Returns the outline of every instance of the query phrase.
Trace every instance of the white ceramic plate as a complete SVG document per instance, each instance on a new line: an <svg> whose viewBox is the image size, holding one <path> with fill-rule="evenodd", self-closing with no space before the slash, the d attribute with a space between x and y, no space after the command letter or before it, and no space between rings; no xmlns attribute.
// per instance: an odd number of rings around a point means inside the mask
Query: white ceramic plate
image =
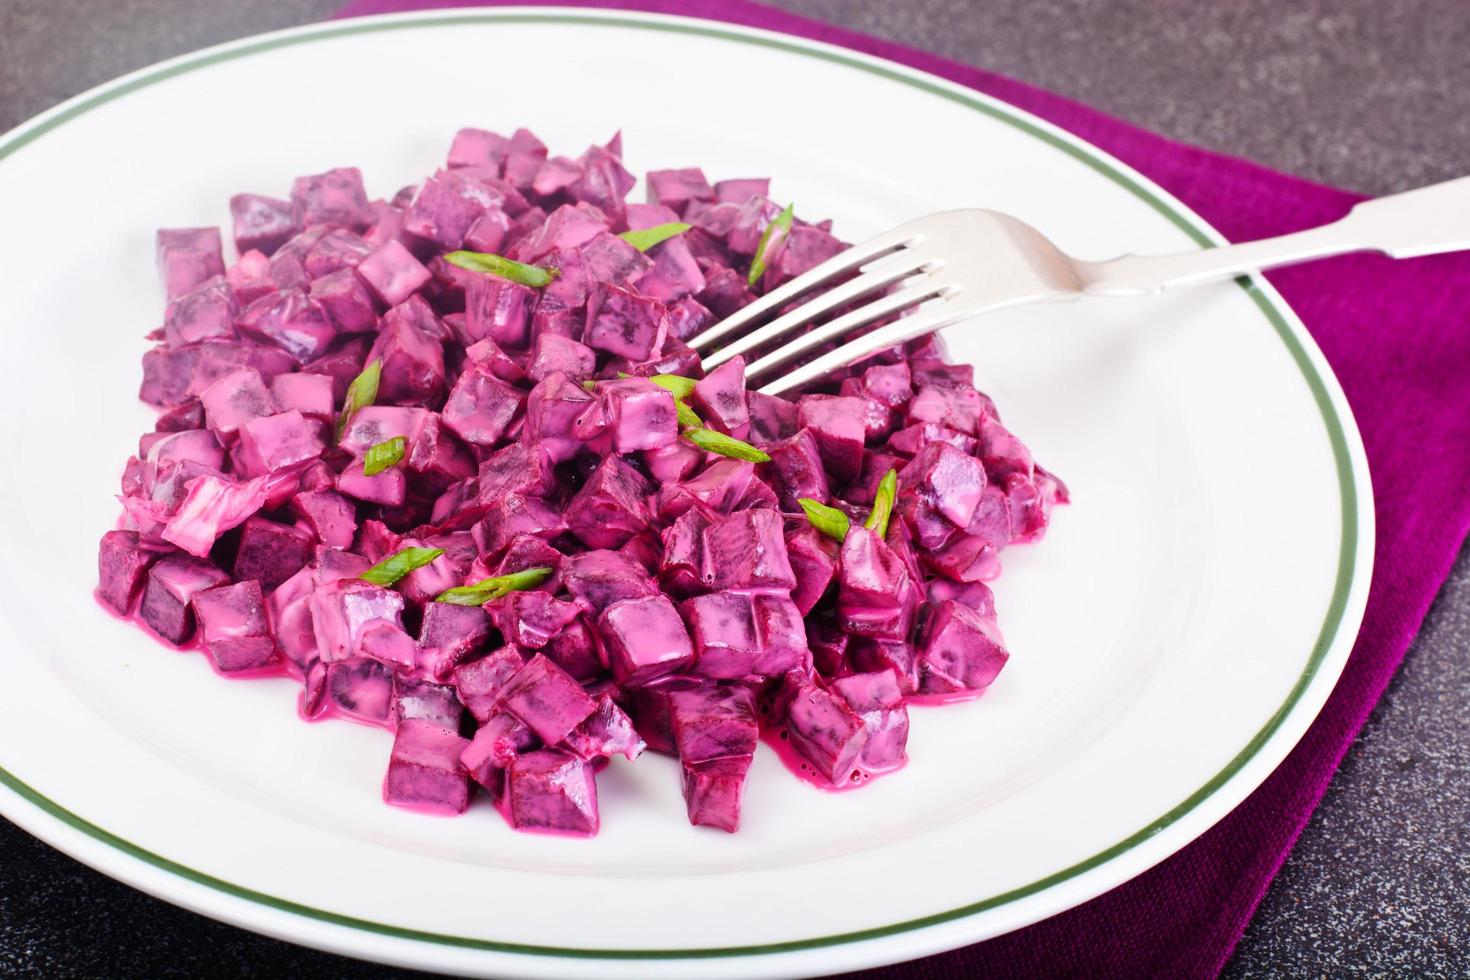
<svg viewBox="0 0 1470 980"><path fill-rule="evenodd" d="M247 928L355 956L452 972L538 976L734 976L816 974L904 959L994 936L1058 912L1123 882L1194 839L1254 789L1300 737L1336 681L1361 618L1371 562L1372 500L1360 441L1337 383L1296 319L1264 281L1030 311L949 332L1013 427L1074 490L1044 543L1007 552L997 602L1014 657L995 687L976 704L914 711L910 767L856 794L815 793L762 754L748 787L744 828L734 837L686 826L674 763L661 757L613 767L601 778L603 834L590 842L517 835L486 808L446 821L385 807L378 796L388 737L356 725L299 723L291 681L220 682L199 656L174 654L102 613L92 599L96 538L114 522L119 465L152 418L135 399L143 336L161 317L151 244L155 227L223 223L232 191L285 192L292 176L355 163L383 196L434 168L457 126L530 127L568 154L622 127L632 169L701 164L714 177L774 174L775 192L854 240L931 210L976 205L1016 213L1080 256L1184 249L1220 240L1182 205L1100 152L1011 108L910 69L788 37L695 21L617 13L505 9L391 17L293 30L216 48L130 75L61 106L0 139L1 415L7 422L6 464L0 471L0 651L0 812L73 856L155 895Z"/></svg>

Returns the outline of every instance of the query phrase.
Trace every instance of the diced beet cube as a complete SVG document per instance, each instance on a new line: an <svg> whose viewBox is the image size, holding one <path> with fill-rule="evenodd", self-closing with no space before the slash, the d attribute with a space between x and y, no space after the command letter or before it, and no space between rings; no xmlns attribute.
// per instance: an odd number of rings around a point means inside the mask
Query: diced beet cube
<svg viewBox="0 0 1470 980"><path fill-rule="evenodd" d="M500 690L500 704L530 727L546 745L557 745L579 724L594 712L596 706L577 681L544 655L537 655L525 664Z"/></svg>
<svg viewBox="0 0 1470 980"><path fill-rule="evenodd" d="M798 425L811 431L814 436L825 467L839 483L855 479L861 471L865 436L864 409L861 399L842 396L820 395L805 395L798 401Z"/></svg>
<svg viewBox="0 0 1470 980"><path fill-rule="evenodd" d="M659 568L660 581L665 591L677 596L689 596L706 590L705 575L710 562L706 554L706 542L705 533L716 518L704 507L692 506L661 533L664 546Z"/></svg>
<svg viewBox="0 0 1470 980"><path fill-rule="evenodd" d="M308 295L325 313L329 321L338 332L345 334L369 331L376 327L378 319L373 297L356 271L352 269L343 269L312 281Z"/></svg>
<svg viewBox="0 0 1470 980"><path fill-rule="evenodd" d="M469 228L464 235L464 247L475 251L499 254L503 251L508 238L512 223L511 219L501 207L489 207Z"/></svg>
<svg viewBox="0 0 1470 980"><path fill-rule="evenodd" d="M540 382L556 372L561 372L570 378L578 380L591 378L596 368L596 353L579 341L552 333L541 333L533 341L529 359L525 368L527 374L533 381Z"/></svg>
<svg viewBox="0 0 1470 980"><path fill-rule="evenodd" d="M782 210L780 205L763 196L752 196L740 204L734 220L726 236L726 241L731 251L741 255L752 256L761 245L766 229ZM780 240L773 234L765 244L768 261L775 256Z"/></svg>
<svg viewBox="0 0 1470 980"><path fill-rule="evenodd" d="M155 422L155 432L175 432L199 429L206 425L202 405L197 399L190 399L160 414Z"/></svg>
<svg viewBox="0 0 1470 980"><path fill-rule="evenodd" d="M906 489L912 489L958 528L967 526L974 514L986 485L986 470L980 461L945 443L929 443L922 448L898 474L900 482Z"/></svg>
<svg viewBox="0 0 1470 980"><path fill-rule="evenodd" d="M446 376L442 345L438 339L425 333L414 320L414 314L399 311L410 310L417 297L412 297L406 303L389 311L383 318L378 337L368 355L368 360L382 360L379 399L402 404L425 405L437 402L445 388Z"/></svg>
<svg viewBox="0 0 1470 980"><path fill-rule="evenodd" d="M534 232L516 245L513 257L519 261L536 264L555 249L574 249L607 230L606 220L592 208L580 204L562 206L554 210Z"/></svg>
<svg viewBox="0 0 1470 980"><path fill-rule="evenodd" d="M719 203L742 204L752 196L769 196L769 178L744 178L717 181L713 186L714 198Z"/></svg>
<svg viewBox="0 0 1470 980"><path fill-rule="evenodd" d="M752 672L757 676L774 677L791 670L811 670L812 654L808 643L803 616L789 597L778 593L756 593L753 600L753 610L758 650Z"/></svg>
<svg viewBox="0 0 1470 980"><path fill-rule="evenodd" d="M161 534L164 539L197 557L206 557L220 535L237 526L264 506L267 498L266 478L258 478L243 483L205 473L191 481L184 499Z"/></svg>
<svg viewBox="0 0 1470 980"><path fill-rule="evenodd" d="M540 446L517 443L498 450L484 459L480 466L478 477L481 500L487 503L511 494L542 496L551 492L555 485L555 478L548 455Z"/></svg>
<svg viewBox="0 0 1470 980"><path fill-rule="evenodd" d="M646 469L657 485L675 484L690 477L704 461L705 452L687 441L678 439L656 449L645 451L640 457Z"/></svg>
<svg viewBox="0 0 1470 980"><path fill-rule="evenodd" d="M269 387L273 400L280 411L296 410L304 415L326 420L330 419L335 411L333 395L333 378L324 374L290 373L279 375L271 380Z"/></svg>
<svg viewBox="0 0 1470 980"><path fill-rule="evenodd" d="M690 296L669 303L668 308L670 326L669 333L671 340L686 341L700 333L707 327L713 325L715 318L713 313Z"/></svg>
<svg viewBox="0 0 1470 980"><path fill-rule="evenodd" d="M879 672L849 675L833 681L831 687L863 721L867 736L860 758L863 766L870 771L879 772L900 767L906 760L905 749L909 727L908 713L897 677L891 669Z"/></svg>
<svg viewBox="0 0 1470 980"><path fill-rule="evenodd" d="M237 318L236 325L242 334L278 348L290 356L299 364L305 364L324 353L336 335L336 330L321 307L297 287L263 296L246 307Z"/></svg>
<svg viewBox="0 0 1470 980"><path fill-rule="evenodd" d="M828 498L830 489L819 448L817 437L810 429L803 428L790 438L766 445L765 450L772 458L766 469L784 510L795 511L800 510L799 498L810 498L824 503Z"/></svg>
<svg viewBox="0 0 1470 980"><path fill-rule="evenodd" d="M912 644L906 640L898 640L867 637L851 637L847 649L846 660L840 669L824 672L824 676L835 677L854 672L891 672L896 678L900 689L906 696L918 692L920 667L917 652Z"/></svg>
<svg viewBox="0 0 1470 980"><path fill-rule="evenodd" d="M456 133L448 154L446 166L450 168L469 167L487 167L498 172L510 148L510 139L489 131L472 128L463 128Z"/></svg>
<svg viewBox="0 0 1470 980"><path fill-rule="evenodd" d="M809 526L788 535L786 539L788 557L796 580L791 596L802 616L810 613L837 575L837 545L830 539Z"/></svg>
<svg viewBox="0 0 1470 980"><path fill-rule="evenodd" d="M841 547L841 572L837 603L839 617L845 631L855 635L900 639L906 636L913 617L914 603L912 580L904 564L887 544L872 531L857 525L852 525Z"/></svg>
<svg viewBox="0 0 1470 980"><path fill-rule="evenodd" d="M177 645L185 643L194 634L195 622L190 603L196 594L229 582L229 576L207 560L181 555L174 555L159 560L149 570L139 610L139 617L159 636Z"/></svg>
<svg viewBox="0 0 1470 980"><path fill-rule="evenodd" d="M491 718L500 699L501 691L510 680L526 663L514 646L505 646L492 651L482 658L461 664L452 669L452 682L460 700L476 720L483 724ZM426 611L426 625L429 614L439 607L450 609L472 609L483 614L485 638L490 634L488 617L475 607L457 607L444 604L435 604ZM476 639L473 643L464 645L471 649L483 641ZM442 644L438 649L451 649Z"/></svg>
<svg viewBox="0 0 1470 980"><path fill-rule="evenodd" d="M308 278L314 280L347 269L355 269L374 249L360 235L341 229L331 229L304 255L301 265Z"/></svg>
<svg viewBox="0 0 1470 980"><path fill-rule="evenodd" d="M649 525L650 517L645 499L651 489L645 479L637 470L617 456L608 456L594 471L567 506L565 517L569 530L589 548L616 548Z"/></svg>
<svg viewBox="0 0 1470 980"><path fill-rule="evenodd" d="M520 392L493 375L485 365L471 362L458 378L445 403L442 415L444 424L463 440L473 445L491 447L501 439L520 406L523 397Z"/></svg>
<svg viewBox="0 0 1470 980"><path fill-rule="evenodd" d="M868 736L864 721L839 697L793 673L786 711L786 719L790 743L822 776L835 785L844 783L853 773L860 761Z"/></svg>
<svg viewBox="0 0 1470 980"><path fill-rule="evenodd" d="M426 603L419 632L418 668L425 674L437 680L444 680L457 673L456 667L468 659L489 641L492 631L489 615L481 608L432 602Z"/></svg>
<svg viewBox="0 0 1470 980"><path fill-rule="evenodd" d="M604 641L612 671L619 684L630 686L642 685L693 663L694 655L688 632L670 600L664 595L622 600L608 606L598 618L598 627Z"/></svg>
<svg viewBox="0 0 1470 980"><path fill-rule="evenodd" d="M660 225L679 221L679 214L671 208L660 204L652 203L645 204L629 203L625 209L625 220L629 230L639 230L652 228Z"/></svg>
<svg viewBox="0 0 1470 980"><path fill-rule="evenodd" d="M673 675L644 686L620 690L620 695L640 735L650 749L667 754L675 754L671 699L674 692L707 687L710 682L704 679L678 675Z"/></svg>
<svg viewBox="0 0 1470 980"><path fill-rule="evenodd" d="M477 274L470 277L466 295L465 324L467 335L471 340L489 339L504 347L524 349L530 341L530 315L537 298L537 292L530 287L488 274Z"/></svg>
<svg viewBox="0 0 1470 980"><path fill-rule="evenodd" d="M747 593L726 591L711 593L689 599L681 605L684 616L689 625L696 658L693 672L712 679L738 679L752 672L758 651L752 597Z"/></svg>
<svg viewBox="0 0 1470 980"><path fill-rule="evenodd" d="M351 547L357 528L355 508L349 500L331 489L324 489L304 492L292 497L291 509L305 522L321 543L334 548L346 549Z"/></svg>
<svg viewBox="0 0 1470 980"><path fill-rule="evenodd" d="M583 169L579 163L565 156L554 156L542 162L532 181L532 189L535 194L545 197L554 195L565 189L583 174Z"/></svg>
<svg viewBox="0 0 1470 980"><path fill-rule="evenodd" d="M133 531L115 530L103 535L99 548L98 562L99 578L97 594L107 605L121 615L128 614L143 584L148 569L160 556L158 552L145 549L141 543L139 534Z"/></svg>
<svg viewBox="0 0 1470 980"><path fill-rule="evenodd" d="M749 411L751 440L758 446L767 447L782 440L791 438L797 431L797 406L781 397L753 391L745 393Z"/></svg>
<svg viewBox="0 0 1470 980"><path fill-rule="evenodd" d="M664 486L659 489L656 506L659 516L664 519L677 516L696 503L701 504L712 511L729 512L750 488L754 474L754 464L747 461L727 458L719 458L694 476L674 486Z"/></svg>
<svg viewBox="0 0 1470 980"><path fill-rule="evenodd" d="M353 414L338 443L339 447L356 455L360 455L373 446L400 436L411 442L424 424L429 413L420 407L375 405L360 409Z"/></svg>
<svg viewBox="0 0 1470 980"><path fill-rule="evenodd" d="M744 439L749 429L750 414L746 403L744 375L745 362L743 357L736 356L717 367L696 384L692 393L691 404L708 426L737 438Z"/></svg>
<svg viewBox="0 0 1470 980"><path fill-rule="evenodd" d="M389 721L393 671L387 665L364 658L356 658L326 664L325 694L338 709L365 722L386 725Z"/></svg>
<svg viewBox="0 0 1470 980"><path fill-rule="evenodd" d="M462 752L460 758L471 778L484 787L498 800L503 795L506 770L522 752L530 751L537 742L533 732L508 712L497 712L483 722Z"/></svg>
<svg viewBox="0 0 1470 980"><path fill-rule="evenodd" d="M739 829L744 782L753 758L749 756L717 758L705 763L682 764L682 788L689 820L692 825L713 827L731 833Z"/></svg>
<svg viewBox="0 0 1470 980"><path fill-rule="evenodd" d="M446 251L459 250L470 227L490 208L499 206L505 197L480 181L463 173L451 170L438 172L421 186L403 220L403 231L434 243Z"/></svg>
<svg viewBox="0 0 1470 980"><path fill-rule="evenodd" d="M524 648L538 650L547 646L553 636L573 622L581 610L573 603L557 599L543 591L516 591L493 605L492 615L502 636Z"/></svg>
<svg viewBox="0 0 1470 980"><path fill-rule="evenodd" d="M229 205L232 217L233 237L238 251L242 254L254 248L268 256L297 232L290 201L252 194L237 194L230 198Z"/></svg>
<svg viewBox="0 0 1470 980"><path fill-rule="evenodd" d="M798 226L792 228L770 263L761 282L764 291L768 291L785 283L841 252L845 246L841 241L826 232L812 226Z"/></svg>
<svg viewBox="0 0 1470 980"><path fill-rule="evenodd" d="M428 721L452 731L458 732L464 710L453 687L419 680L400 675L394 675L390 713L396 727L407 721L419 720Z"/></svg>
<svg viewBox="0 0 1470 980"><path fill-rule="evenodd" d="M711 685L672 692L670 696L671 719L675 744L680 760L686 764L698 764L721 758L753 756L758 736L753 689L742 685Z"/></svg>
<svg viewBox="0 0 1470 980"><path fill-rule="evenodd" d="M636 759L647 746L635 728L631 719L606 693L598 698L594 712L577 727L565 740L566 747L583 759L590 761L619 754L630 760Z"/></svg>
<svg viewBox="0 0 1470 980"><path fill-rule="evenodd" d="M530 445L538 445L546 451L554 462L562 462L572 458L583 447L583 442L573 434L576 422L594 400L594 396L575 381L560 372L555 372L533 387L526 400L526 418L523 440Z"/></svg>
<svg viewBox="0 0 1470 980"><path fill-rule="evenodd" d="M1028 449L993 416L985 415L979 420L978 429L980 447L978 453L991 480L1001 484L1012 474L1018 474L1029 479L1034 469L1034 462Z"/></svg>
<svg viewBox="0 0 1470 980"><path fill-rule="evenodd" d="M562 564L561 573L564 587L586 609L594 615L599 614L616 602L626 599L639 599L658 595L657 589L642 568L622 554L607 550L593 550L566 556Z"/></svg>
<svg viewBox="0 0 1470 980"><path fill-rule="evenodd" d="M213 277L223 275L225 271L219 229L215 227L183 229L159 229L156 238L156 252L159 271L168 300L173 300L194 290Z"/></svg>
<svg viewBox="0 0 1470 980"><path fill-rule="evenodd" d="M603 232L578 248L579 254L588 275L595 281L623 286L628 286L640 280L653 266L652 260L624 239L609 232Z"/></svg>
<svg viewBox="0 0 1470 980"><path fill-rule="evenodd" d="M248 475L257 476L275 473L320 457L325 448L321 421L307 419L295 409L251 420L241 424L238 457Z"/></svg>
<svg viewBox="0 0 1470 980"><path fill-rule="evenodd" d="M595 835L599 826L595 778L591 765L574 755L554 749L543 749L518 755L507 772L506 810L513 828L583 835Z"/></svg>
<svg viewBox="0 0 1470 980"><path fill-rule="evenodd" d="M585 332L582 340L590 347L641 362L654 357L662 350L668 327L668 319L666 307L657 300L618 286L598 283L588 299Z"/></svg>
<svg viewBox="0 0 1470 980"><path fill-rule="evenodd" d="M761 508L736 512L723 517L705 532L707 566L704 573L705 580L711 589L769 588L790 590L797 583L787 555L781 515L773 510Z"/></svg>
<svg viewBox="0 0 1470 980"><path fill-rule="evenodd" d="M363 655L361 644L364 631L373 624L382 622L401 629L404 601L402 595L359 579L346 578L320 585L310 596L309 605L319 654L324 662L336 662Z"/></svg>
<svg viewBox="0 0 1470 980"><path fill-rule="evenodd" d="M198 287L170 302L165 312L164 333L166 343L172 348L211 339L235 339L233 320L238 310L238 304L225 279L218 276L207 280Z"/></svg>
<svg viewBox="0 0 1470 980"><path fill-rule="evenodd" d="M420 493L441 493L452 484L474 476L476 469L474 458L465 446L454 436L438 414L430 414L408 445L404 465L414 477L415 490Z"/></svg>
<svg viewBox="0 0 1470 980"><path fill-rule="evenodd" d="M849 650L854 640L843 632L835 621L821 617L808 620L807 625L808 642L813 656L814 668L824 677L830 678L850 672Z"/></svg>
<svg viewBox="0 0 1470 980"><path fill-rule="evenodd" d="M261 588L268 591L274 589L293 575L311 559L313 551L312 536L297 527L283 525L256 515L244 521L234 567L235 581L255 580Z"/></svg>
<svg viewBox="0 0 1470 980"><path fill-rule="evenodd" d="M293 221L298 228L308 228L315 225L335 225L362 232L373 224L376 216L368 201L360 171L354 167L332 169L322 174L300 177L293 182L291 197Z"/></svg>
<svg viewBox="0 0 1470 980"><path fill-rule="evenodd" d="M427 283L431 277L429 271L397 239L390 239L365 257L356 267L356 272L380 300L389 306L397 306Z"/></svg>
<svg viewBox="0 0 1470 980"><path fill-rule="evenodd" d="M550 638L544 649L545 655L555 662L575 678L585 683L603 674L606 668L603 662L595 633L584 618L580 616Z"/></svg>
<svg viewBox="0 0 1470 980"><path fill-rule="evenodd" d="M274 414L280 410L274 398L257 371L251 368L243 368L224 375L204 389L199 396L209 427L217 433L228 436L234 434L244 422Z"/></svg>
<svg viewBox="0 0 1470 980"><path fill-rule="evenodd" d="M677 417L673 395L669 391L642 378L631 377L598 383L596 394L603 405L614 452L624 454L644 450L652 450L673 444L677 438Z"/></svg>
<svg viewBox="0 0 1470 980"><path fill-rule="evenodd" d="M339 474L336 481L336 491L357 500L389 506L399 506L405 502L407 494L406 476L402 467L394 466L370 476L365 473L364 459L358 458Z"/></svg>
<svg viewBox="0 0 1470 980"><path fill-rule="evenodd" d="M469 743L454 731L427 720L411 719L399 725L395 737L384 787L384 800L391 805L426 808L447 813L462 813L468 808L470 790L467 773L459 758Z"/></svg>
<svg viewBox="0 0 1470 980"><path fill-rule="evenodd" d="M966 434L976 433L982 417L986 415L984 398L976 390L967 385L960 387L921 385L907 407L907 420L910 424L919 423L939 424Z"/></svg>
<svg viewBox="0 0 1470 980"><path fill-rule="evenodd" d="M485 517L475 527L474 532L483 554L489 557L497 556L519 535L533 535L549 540L555 538L568 530L568 523L561 512L546 502L534 497L525 497L515 494L509 494L485 505Z"/></svg>
<svg viewBox="0 0 1470 980"><path fill-rule="evenodd" d="M205 651L221 672L230 673L263 668L278 660L278 652L268 629L260 582L244 581L233 585L221 586L198 593L192 600Z"/></svg>
<svg viewBox="0 0 1470 980"><path fill-rule="evenodd" d="M987 537L960 533L938 550L924 554L924 563L941 574L962 583L973 583L994 578L1000 571L998 556L999 547Z"/></svg>
<svg viewBox="0 0 1470 980"><path fill-rule="evenodd" d="M249 250L242 253L236 263L226 269L225 277L230 290L237 304L243 306L278 288L270 276L270 260L259 251Z"/></svg>
<svg viewBox="0 0 1470 980"><path fill-rule="evenodd" d="M983 690L993 681L1005 664L1009 656L998 628L992 619L983 617L973 609L955 600L946 600L937 605L927 621L919 650L921 669L921 689L927 693L949 693L961 690Z"/></svg>
<svg viewBox="0 0 1470 980"><path fill-rule="evenodd" d="M619 216L622 210L624 197L637 181L623 166L617 156L604 147L594 146L588 149L579 160L583 173L567 188L572 199L593 205L608 215Z"/></svg>
<svg viewBox="0 0 1470 980"><path fill-rule="evenodd" d="M681 212L685 205L692 200L715 200L715 193L699 168L678 169L649 171L646 176L647 191L650 203L657 203Z"/></svg>

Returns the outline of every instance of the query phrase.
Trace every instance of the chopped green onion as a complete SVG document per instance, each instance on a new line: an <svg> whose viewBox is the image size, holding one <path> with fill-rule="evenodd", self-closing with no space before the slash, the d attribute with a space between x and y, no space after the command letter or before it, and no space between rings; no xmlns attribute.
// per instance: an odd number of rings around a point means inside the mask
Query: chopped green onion
<svg viewBox="0 0 1470 980"><path fill-rule="evenodd" d="M675 402L678 424L680 430L699 429L703 428L702 419L683 400L676 398Z"/></svg>
<svg viewBox="0 0 1470 980"><path fill-rule="evenodd" d="M445 256L446 260L457 266L472 271L492 274L516 283L535 288L546 287L558 274L558 270L544 268L515 261L496 254L460 250L449 253Z"/></svg>
<svg viewBox="0 0 1470 980"><path fill-rule="evenodd" d="M539 566L504 575L488 578L469 585L448 589L437 596L435 601L454 605L478 606L490 601L502 598L512 592L530 590L545 582L553 573L552 567Z"/></svg>
<svg viewBox="0 0 1470 980"><path fill-rule="evenodd" d="M390 587L411 572L430 563L443 554L445 549L435 548L408 547L383 560L363 573L360 578L373 584L385 587Z"/></svg>
<svg viewBox="0 0 1470 980"><path fill-rule="evenodd" d="M686 429L683 434L691 442L700 448L724 456L754 462L768 462L771 458L767 453L747 443L710 429L696 427Z"/></svg>
<svg viewBox="0 0 1470 980"><path fill-rule="evenodd" d="M753 258L748 277L748 284L754 287L766 270L768 250L778 246L789 231L794 221L794 203L788 205L763 231Z"/></svg>
<svg viewBox="0 0 1470 980"><path fill-rule="evenodd" d="M589 392L595 391L597 384L596 380L588 379L581 382L582 387Z"/></svg>
<svg viewBox="0 0 1470 980"><path fill-rule="evenodd" d="M831 507L811 498L798 498L798 502L805 512L808 520L818 531L839 542L844 541L849 529L850 523L846 513L836 508Z"/></svg>
<svg viewBox="0 0 1470 980"><path fill-rule="evenodd" d="M877 489L873 508L863 527L875 532L880 538L885 537L897 492L897 469L890 468L881 479Z"/></svg>
<svg viewBox="0 0 1470 980"><path fill-rule="evenodd" d="M403 436L398 436L372 446L364 454L364 475L373 476L381 473L402 461L407 452L407 439Z"/></svg>
<svg viewBox="0 0 1470 980"><path fill-rule="evenodd" d="M632 230L620 233L620 237L636 248L641 252L645 252L654 246L666 240L689 230L693 226L682 222L671 222L644 229Z"/></svg>
<svg viewBox="0 0 1470 980"><path fill-rule="evenodd" d="M377 396L381 374L381 361L376 359L364 367L362 371L349 385L344 400L344 404L338 418L337 439L340 440L354 414L360 409L374 404Z"/></svg>
<svg viewBox="0 0 1470 980"><path fill-rule="evenodd" d="M678 399L687 399L698 383L696 379L670 374L657 374L648 377L647 380L654 384L667 390ZM635 376L619 371L618 378L625 379Z"/></svg>

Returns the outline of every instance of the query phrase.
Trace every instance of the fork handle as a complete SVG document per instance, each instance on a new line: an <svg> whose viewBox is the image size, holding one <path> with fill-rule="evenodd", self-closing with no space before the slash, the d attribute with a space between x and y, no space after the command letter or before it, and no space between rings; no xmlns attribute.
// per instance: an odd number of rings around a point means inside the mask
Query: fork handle
<svg viewBox="0 0 1470 980"><path fill-rule="evenodd" d="M1076 262L1083 293L1090 295L1134 295L1157 292L1170 287L1230 278L1242 274L1349 252L1376 251L1398 259L1470 248L1470 176L1360 203L1339 221L1279 237L1176 254L1153 256L1127 255L1103 262Z"/></svg>

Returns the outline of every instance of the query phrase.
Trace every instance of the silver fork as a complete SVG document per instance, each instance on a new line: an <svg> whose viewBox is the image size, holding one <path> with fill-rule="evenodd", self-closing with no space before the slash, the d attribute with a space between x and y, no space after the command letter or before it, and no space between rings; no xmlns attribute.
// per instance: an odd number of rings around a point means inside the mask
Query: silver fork
<svg viewBox="0 0 1470 980"><path fill-rule="evenodd" d="M1375 251L1402 258L1470 248L1470 176L1362 203L1337 222L1274 238L1163 256L1126 255L1107 261L1083 261L1066 255L1036 229L1004 213L976 209L941 212L904 224L834 256L689 340L707 371L734 356L786 342L746 365L747 385L764 393L779 395L883 349L986 313L1017 305L1094 296L1139 295L1348 252ZM845 343L781 374L780 369L824 344L846 338ZM809 293L803 304L764 323L770 313ZM855 337L854 331L906 311L906 315ZM830 313L866 299L865 304L823 321Z"/></svg>

